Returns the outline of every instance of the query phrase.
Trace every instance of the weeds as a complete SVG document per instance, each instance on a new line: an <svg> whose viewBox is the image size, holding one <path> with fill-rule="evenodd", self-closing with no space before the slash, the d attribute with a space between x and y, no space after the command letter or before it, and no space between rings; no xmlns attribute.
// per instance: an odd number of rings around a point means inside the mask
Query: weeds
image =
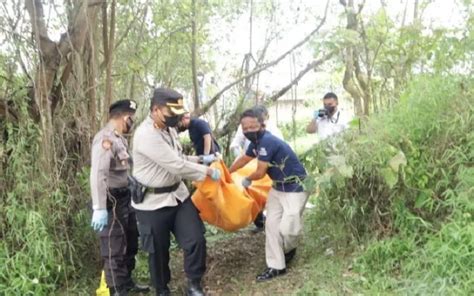
<svg viewBox="0 0 474 296"><path fill-rule="evenodd" d="M364 124L362 132L351 132L345 135L343 141L322 144L305 154L304 157L313 177L308 183L308 187L319 188L318 209L310 223L321 223L321 215L329 216L345 225L346 232L333 238L342 242L353 239L348 245L357 250L353 268L359 276L352 284L368 291L379 291L407 294L472 294L474 262L474 200L474 125L474 94L472 90L473 82L451 77L420 76L413 81L403 96L399 105L389 113L374 117ZM328 225L328 232L336 229Z"/></svg>

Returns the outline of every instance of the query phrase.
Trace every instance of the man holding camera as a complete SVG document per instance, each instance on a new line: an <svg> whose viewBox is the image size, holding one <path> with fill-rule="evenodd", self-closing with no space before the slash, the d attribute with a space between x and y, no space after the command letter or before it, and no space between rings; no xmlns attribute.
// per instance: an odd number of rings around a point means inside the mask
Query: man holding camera
<svg viewBox="0 0 474 296"><path fill-rule="evenodd" d="M319 139L324 140L330 137L340 133L348 127L348 122L341 112L338 108L338 98L336 94L330 92L325 94L323 98L324 109L322 109L315 111L312 121L308 125L306 129L307 133L318 133Z"/></svg>

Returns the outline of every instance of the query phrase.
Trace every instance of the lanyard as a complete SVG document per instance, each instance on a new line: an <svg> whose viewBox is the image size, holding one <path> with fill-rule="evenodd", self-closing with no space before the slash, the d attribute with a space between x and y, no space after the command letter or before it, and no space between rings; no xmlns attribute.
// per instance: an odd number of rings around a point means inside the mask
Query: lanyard
<svg viewBox="0 0 474 296"><path fill-rule="evenodd" d="M335 121L334 122L332 116L331 118L327 118L329 119L331 123L337 124L340 116L340 111L337 112L337 117Z"/></svg>

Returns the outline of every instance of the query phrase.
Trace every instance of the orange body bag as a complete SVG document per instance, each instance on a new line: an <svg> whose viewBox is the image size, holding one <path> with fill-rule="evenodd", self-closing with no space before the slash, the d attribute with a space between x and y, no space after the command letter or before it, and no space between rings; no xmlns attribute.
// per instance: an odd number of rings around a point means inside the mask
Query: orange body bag
<svg viewBox="0 0 474 296"><path fill-rule="evenodd" d="M242 168L231 175L228 170L223 161L212 163L212 167L220 169L221 173L221 178L218 182L211 180L208 176L204 181L195 183L197 189L191 199L199 211L201 219L206 222L228 231L235 231L248 225L253 222L257 214L264 208L268 193L271 187L272 181L267 175L263 178L253 182L249 188L245 189L241 184L243 178L249 175L257 169L257 160L255 159Z"/></svg>

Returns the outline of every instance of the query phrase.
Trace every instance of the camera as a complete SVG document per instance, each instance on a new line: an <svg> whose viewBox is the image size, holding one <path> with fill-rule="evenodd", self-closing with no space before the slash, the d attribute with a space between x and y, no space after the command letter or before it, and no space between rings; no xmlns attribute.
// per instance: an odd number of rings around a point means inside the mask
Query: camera
<svg viewBox="0 0 474 296"><path fill-rule="evenodd" d="M319 109L318 112L318 117L322 118L323 117L328 116L329 114L328 110L324 109Z"/></svg>

